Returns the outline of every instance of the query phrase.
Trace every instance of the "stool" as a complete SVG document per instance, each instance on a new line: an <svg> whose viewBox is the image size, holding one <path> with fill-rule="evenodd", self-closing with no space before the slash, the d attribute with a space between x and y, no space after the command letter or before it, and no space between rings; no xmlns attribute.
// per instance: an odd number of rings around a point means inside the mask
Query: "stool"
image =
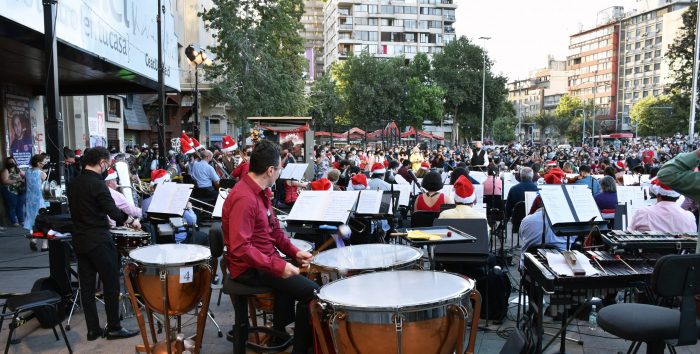
<svg viewBox="0 0 700 354"><path fill-rule="evenodd" d="M251 296L271 293L271 289L264 287L256 287L243 284L234 280L227 276L224 280L222 292L230 296L233 304L235 315L233 329L226 338L233 343L233 354L246 354L246 347L257 353L272 353L281 352L291 345L293 337L284 332L279 331L268 327L250 327L248 320L249 314L248 307L249 301ZM281 340L281 344L274 346L267 346L247 341L250 332L259 333L263 333L273 338Z"/></svg>

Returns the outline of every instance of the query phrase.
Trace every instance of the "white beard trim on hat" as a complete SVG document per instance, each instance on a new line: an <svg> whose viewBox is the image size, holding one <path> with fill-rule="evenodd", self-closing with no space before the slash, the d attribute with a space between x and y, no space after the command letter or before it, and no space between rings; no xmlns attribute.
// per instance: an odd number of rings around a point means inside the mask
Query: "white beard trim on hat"
<svg viewBox="0 0 700 354"><path fill-rule="evenodd" d="M473 204L476 199L476 195L477 194L473 193L469 196L465 198L460 197L453 188L453 195L455 203L469 204Z"/></svg>
<svg viewBox="0 0 700 354"><path fill-rule="evenodd" d="M671 189L671 190L663 188L662 186L651 184L649 187L651 193L655 195L660 196L659 195L671 198L678 198L682 195L681 194Z"/></svg>

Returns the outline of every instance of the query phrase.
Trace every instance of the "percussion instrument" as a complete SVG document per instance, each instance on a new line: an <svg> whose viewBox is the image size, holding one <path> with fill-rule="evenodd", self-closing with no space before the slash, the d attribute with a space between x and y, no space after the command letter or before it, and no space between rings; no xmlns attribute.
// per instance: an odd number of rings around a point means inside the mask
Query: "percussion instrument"
<svg viewBox="0 0 700 354"><path fill-rule="evenodd" d="M131 229L124 227L119 228L113 228L109 230L120 254L126 258L131 250L149 245L151 241L151 234L144 231Z"/></svg>
<svg viewBox="0 0 700 354"><path fill-rule="evenodd" d="M614 250L630 250L661 251L692 250L696 249L697 239L697 235L693 234L679 233L670 233L655 231L628 231L614 230L602 236L602 241Z"/></svg>
<svg viewBox="0 0 700 354"><path fill-rule="evenodd" d="M335 281L322 287L316 300L312 301L312 319L316 336L326 352L331 345L339 353L385 354L389 353L416 354L430 354L464 353L468 316L472 315L472 331L475 339L476 327L474 320L478 321L478 313L472 310L470 297L476 287L474 281L455 274L443 272L404 270L363 274ZM470 336L470 348L473 341Z"/></svg>
<svg viewBox="0 0 700 354"><path fill-rule="evenodd" d="M301 251L310 252L314 249L313 244L309 242L298 239L296 239L292 238L291 240L290 238L291 243ZM282 253L282 251L278 250L279 253L283 258L287 256Z"/></svg>
<svg viewBox="0 0 700 354"><path fill-rule="evenodd" d="M364 244L332 249L321 252L315 256L311 263L316 267L329 271L338 273L342 276L351 275L367 272L394 269L406 269L414 267L423 255L422 251L416 248L402 245L384 244Z"/></svg>
<svg viewBox="0 0 700 354"><path fill-rule="evenodd" d="M210 284L212 271L210 265L211 254L209 248L197 245L183 244L163 244L138 248L129 252L130 263L125 266L124 274L131 301L134 307L144 343L146 352L172 352L175 340L171 334L169 316L179 316L193 309L201 302L201 307L197 315L197 323L195 341L195 353L199 353L207 314L211 290ZM151 333L154 341L156 341L153 325L152 312L164 314L166 341L156 343L151 351L144 322L135 297L135 287L142 298L150 319Z"/></svg>

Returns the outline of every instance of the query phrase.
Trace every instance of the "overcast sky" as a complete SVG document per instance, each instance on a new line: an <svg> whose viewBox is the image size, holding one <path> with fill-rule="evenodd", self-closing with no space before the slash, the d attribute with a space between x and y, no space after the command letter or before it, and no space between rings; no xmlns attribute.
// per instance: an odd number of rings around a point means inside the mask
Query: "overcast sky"
<svg viewBox="0 0 700 354"><path fill-rule="evenodd" d="M569 35L579 32L579 27L590 28L595 24L598 12L612 6L624 6L626 12L636 8L637 0L456 0L458 4L455 27L458 36L464 35L481 46L480 36L493 37L485 43L488 54L495 63L494 71L508 77L509 81L526 78L529 71L545 66L548 53L560 60L565 59L568 51Z"/></svg>

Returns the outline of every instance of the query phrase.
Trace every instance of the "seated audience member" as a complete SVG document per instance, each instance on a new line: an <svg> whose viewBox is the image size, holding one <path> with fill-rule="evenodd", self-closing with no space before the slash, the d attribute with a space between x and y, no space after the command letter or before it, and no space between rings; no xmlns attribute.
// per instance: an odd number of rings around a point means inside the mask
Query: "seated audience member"
<svg viewBox="0 0 700 354"><path fill-rule="evenodd" d="M473 205L476 201L476 196L474 188L471 182L465 176L460 176L453 186L454 201L457 207L440 212L439 219L486 219L485 215L473 209Z"/></svg>
<svg viewBox="0 0 700 354"><path fill-rule="evenodd" d="M430 172L424 176L422 183L422 187L426 191L418 196L414 205L414 211L428 211L439 212L441 204L452 204L453 202L451 198L440 192L443 187L442 179L440 174L436 172Z"/></svg>
<svg viewBox="0 0 700 354"><path fill-rule="evenodd" d="M616 187L616 183L614 179L609 176L604 176L600 181L600 186L601 192L595 195L594 198L598 207L601 212L604 210L615 210L618 202L617 195Z"/></svg>
<svg viewBox="0 0 700 354"><path fill-rule="evenodd" d="M506 217L512 217L515 205L519 202L525 202L525 192L531 191L537 192L538 190L537 184L533 182L534 172L532 168L524 167L520 171L520 182L512 187L509 191L506 202Z"/></svg>
<svg viewBox="0 0 700 354"><path fill-rule="evenodd" d="M651 182L650 189L650 193L656 196L657 204L638 209L631 219L628 229L630 231L655 231L673 233L690 233L695 234L697 231L697 226L694 215L690 212L681 208L676 202L680 196L680 194L661 182L658 178L654 178Z"/></svg>

